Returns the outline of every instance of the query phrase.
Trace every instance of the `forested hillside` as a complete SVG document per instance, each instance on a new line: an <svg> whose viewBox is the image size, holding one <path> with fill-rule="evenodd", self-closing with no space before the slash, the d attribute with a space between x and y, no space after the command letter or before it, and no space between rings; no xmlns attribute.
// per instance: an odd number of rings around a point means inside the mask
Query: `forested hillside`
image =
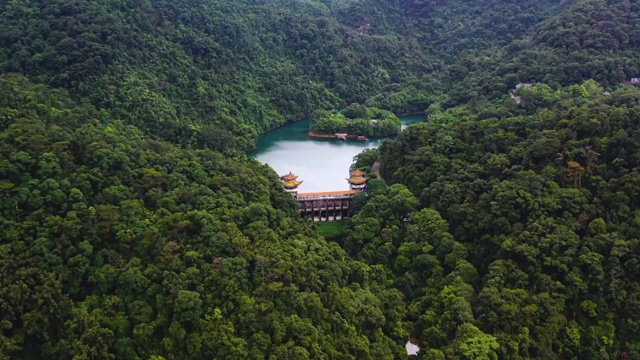
<svg viewBox="0 0 640 360"><path fill-rule="evenodd" d="M238 2L185 0L181 1L58 1L38 0L27 2L5 2L0 5L0 17L3 27L0 37L0 71L23 73L36 82L69 89L74 96L88 100L97 107L109 110L112 115L154 136L185 144L196 140L219 150L230 147L247 148L252 146L258 134L285 121L298 119L318 108L332 108L344 103L361 102L389 83L402 81L412 73L423 72L420 68L412 69L398 65L408 58L420 59L422 55L400 38L390 35L361 36L355 28L343 25L334 18L321 12L296 11L271 4L251 5Z"/></svg>
<svg viewBox="0 0 640 360"><path fill-rule="evenodd" d="M139 130L120 121L106 121L94 107L75 103L63 92L30 85L22 76L0 77L0 157L0 231L2 235L0 268L1 358L102 359L215 359L397 358L407 334L403 329L404 308L400 292L386 286L384 274L349 259L341 248L320 238L309 224L298 218L294 199L282 190L277 175L265 165L237 158L228 158L209 150L185 150L168 143L149 139Z"/></svg>
<svg viewBox="0 0 640 360"><path fill-rule="evenodd" d="M566 85L580 83L590 78L608 86L615 86L623 80L628 81L631 77L640 77L640 4L636 1L579 1L562 12L546 21L527 36L524 42L519 42L510 48L510 54L514 59L513 64L520 69L518 75L522 81L541 81L551 85Z"/></svg>
<svg viewBox="0 0 640 360"><path fill-rule="evenodd" d="M0 359L403 359L408 337L419 343L423 359L640 359L639 266L640 209L636 187L639 149L640 90L628 81L640 75L640 5L637 0L480 0L291 0L11 0L0 4ZM355 167L369 170L379 160L383 179L371 179L369 193L354 200L359 213L345 224L345 236L331 243L319 236L316 227L300 219L293 198L282 189L276 172L243 154L263 131L314 113L328 114L348 108L378 108L384 114L426 111L428 123L409 127L395 140L357 156ZM532 84L509 94L519 82Z"/></svg>
<svg viewBox="0 0 640 360"><path fill-rule="evenodd" d="M353 256L373 266L383 266L396 277L395 286L404 293L412 330L427 351L425 358L520 359L532 358L549 359L640 358L639 282L640 230L637 186L639 166L640 89L621 89L606 97L593 81L551 93L546 85L538 85L524 94L530 101L506 117L480 120L471 116L451 125L427 124L414 125L401 133L397 141L387 142L379 149L382 173L391 188L374 191L359 213L348 224L344 247ZM358 166L371 165L375 157L370 154L358 159Z"/></svg>
<svg viewBox="0 0 640 360"><path fill-rule="evenodd" d="M230 147L247 148L252 146L258 134L285 121L301 118L320 108L327 109L365 100L383 91L392 94L390 99L378 96L374 105L395 111L423 110L450 86L448 81L461 82L464 64L450 65L461 56L472 60L480 53L495 50L522 34L557 8L552 2L527 2L515 4L453 2L397 3L366 0L351 3L335 2L260 2L254 3L186 0L178 1L37 1L0 3L0 17L4 31L0 33L0 71L24 73L34 82L69 89L74 97L85 100L153 136L184 144L202 143L219 150Z"/></svg>
<svg viewBox="0 0 640 360"><path fill-rule="evenodd" d="M418 82L408 82L404 88L388 88L369 100L370 105L394 110L405 111L420 98L428 105L435 104L444 108L466 104L476 112L483 108L492 107L497 99L507 96L507 92L520 82L527 83L543 82L554 87L567 86L593 79L610 89L640 74L640 5L637 1L619 0L610 1L594 0L559 2L547 2L527 1L514 3L498 1L471 2L464 4L449 2L444 6L416 7L431 10L405 25L413 35L423 37L411 43L424 45L431 71Z"/></svg>

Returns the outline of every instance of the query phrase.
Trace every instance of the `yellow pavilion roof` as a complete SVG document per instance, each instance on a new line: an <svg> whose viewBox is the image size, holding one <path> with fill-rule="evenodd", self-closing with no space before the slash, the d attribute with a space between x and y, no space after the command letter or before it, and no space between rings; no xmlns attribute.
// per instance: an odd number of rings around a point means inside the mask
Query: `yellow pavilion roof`
<svg viewBox="0 0 640 360"><path fill-rule="evenodd" d="M363 173L362 171L358 169L354 171L351 174L352 177L360 177L364 175L364 171Z"/></svg>
<svg viewBox="0 0 640 360"><path fill-rule="evenodd" d="M347 180L352 184L362 184L367 182L368 180L368 178L362 177L352 177L348 179Z"/></svg>
<svg viewBox="0 0 640 360"><path fill-rule="evenodd" d="M283 186L286 188L294 188L298 186L303 182L301 181L287 181L283 183Z"/></svg>
<svg viewBox="0 0 640 360"><path fill-rule="evenodd" d="M282 180L288 181L292 181L296 179L297 179L298 176L295 175L291 172L288 173L288 174L281 177Z"/></svg>

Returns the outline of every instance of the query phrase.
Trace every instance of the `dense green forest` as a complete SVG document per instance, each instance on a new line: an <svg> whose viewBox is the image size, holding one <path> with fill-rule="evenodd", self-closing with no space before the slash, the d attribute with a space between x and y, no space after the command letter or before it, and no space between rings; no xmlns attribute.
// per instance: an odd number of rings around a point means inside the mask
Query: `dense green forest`
<svg viewBox="0 0 640 360"><path fill-rule="evenodd" d="M405 359L404 342L413 337L425 359L640 359L640 205L638 201L640 90L628 81L640 75L640 3L636 0L402 0L241 0L1 0L0 6L0 359ZM357 215L346 222L319 228L299 218L294 199L282 190L277 173L243 154L264 131L313 114L333 114L343 108L346 117L364 119L425 110L429 123L411 126L395 140L359 155L353 167L369 169L379 161L383 180L370 173L369 192L356 197ZM534 84L513 92L517 83Z"/></svg>
<svg viewBox="0 0 640 360"><path fill-rule="evenodd" d="M332 112L324 110L318 110L314 111L311 117L311 131L317 134L332 135L339 132L354 135L378 137L389 137L397 135L401 129L401 123L398 117L390 111L366 106L359 104L352 104L338 112Z"/></svg>
<svg viewBox="0 0 640 360"><path fill-rule="evenodd" d="M238 2L185 0L181 1L59 1L38 0L3 2L0 6L0 21L4 25L0 37L0 71L24 73L35 82L69 89L73 96L89 101L97 107L151 135L182 144L198 142L219 150L231 147L247 148L253 145L259 133L290 120L301 118L319 108L332 108L343 103L362 102L389 83L402 81L413 73L407 66L396 66L404 58L421 58L420 52L393 34L365 36L322 11L296 11L271 4L255 5Z"/></svg>
<svg viewBox="0 0 640 360"><path fill-rule="evenodd" d="M386 285L385 274L348 258L338 244L325 242L309 224L298 218L294 198L282 191L278 176L267 166L240 158L230 158L209 150L187 150L145 136L141 131L120 121L105 121L103 113L88 105L76 104L62 91L31 85L20 76L0 77L0 113L3 120L0 135L0 230L2 234L0 269L0 306L2 317L0 358L103 359L213 359L391 358L400 356L401 342L408 336L402 323L405 311L400 292Z"/></svg>
<svg viewBox="0 0 640 360"><path fill-rule="evenodd" d="M423 110L446 94L452 94L453 101L465 101L481 84L469 84L468 74L475 67L490 68L505 60L503 47L560 7L552 1L527 1L502 7L500 2L470 4L460 0L449 3L425 2L332 1L254 2L127 0L106 2L58 0L5 1L0 6L0 18L4 30L0 34L0 71L23 73L34 82L68 89L73 97L86 101L150 135L181 144L203 143L220 151L229 147L248 148L254 144L257 134L287 121L303 117L320 108L330 109L352 103L368 101L370 105L397 112ZM489 78L492 87L512 71L504 71Z"/></svg>
<svg viewBox="0 0 640 360"><path fill-rule="evenodd" d="M385 180L393 186L377 188L360 205L362 210L347 223L343 246L350 255L372 266L382 266L395 277L394 286L402 291L407 305L407 318L430 359L466 358L481 359L569 358L584 359L640 358L640 336L639 287L640 229L637 187L639 162L640 88L621 89L606 97L594 81L553 92L541 84L521 94L529 100L505 117L480 120L475 116L463 117L448 125L426 123L409 127L393 142L384 142L377 154L368 152L358 157L357 166L370 166L379 159Z"/></svg>

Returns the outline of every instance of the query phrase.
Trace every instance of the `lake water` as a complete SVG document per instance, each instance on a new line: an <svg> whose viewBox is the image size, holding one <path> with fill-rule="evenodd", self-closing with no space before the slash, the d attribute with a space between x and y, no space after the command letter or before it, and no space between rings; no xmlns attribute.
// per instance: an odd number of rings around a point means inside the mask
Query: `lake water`
<svg viewBox="0 0 640 360"><path fill-rule="evenodd" d="M255 150L248 152L248 155L253 156L261 162L269 165L280 175L284 175L290 171L299 176L298 180L304 181L298 188L300 192L310 192L348 190L350 186L346 180L349 176L349 168L353 162L353 157L365 149L378 147L383 140L375 139L365 141L310 138L308 134L311 122L309 118L276 129L260 136ZM411 124L424 121L424 115L399 116L403 128Z"/></svg>

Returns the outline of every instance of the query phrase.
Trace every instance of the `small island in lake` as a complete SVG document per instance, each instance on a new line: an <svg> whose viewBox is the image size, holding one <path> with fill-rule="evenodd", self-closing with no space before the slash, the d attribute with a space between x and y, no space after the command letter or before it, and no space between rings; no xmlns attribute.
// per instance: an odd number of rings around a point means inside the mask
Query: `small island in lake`
<svg viewBox="0 0 640 360"><path fill-rule="evenodd" d="M401 123L398 117L390 111L383 110L358 104L351 104L340 112L333 112L325 110L317 110L312 115L311 129L309 135L315 137L338 138L344 140L348 138L353 138L359 140L367 140L367 137L388 137L397 135L401 129Z"/></svg>

